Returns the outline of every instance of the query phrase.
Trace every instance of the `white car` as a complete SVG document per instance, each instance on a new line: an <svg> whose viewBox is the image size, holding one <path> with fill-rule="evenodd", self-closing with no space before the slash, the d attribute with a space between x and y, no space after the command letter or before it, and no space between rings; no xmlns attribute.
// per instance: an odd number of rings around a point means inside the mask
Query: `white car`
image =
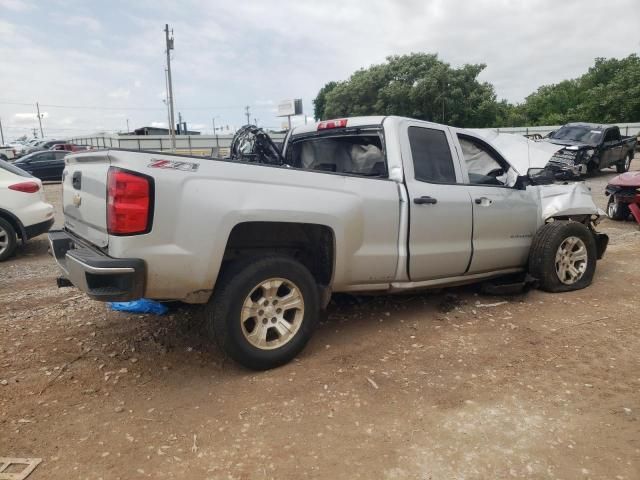
<svg viewBox="0 0 640 480"><path fill-rule="evenodd" d="M52 205L46 202L41 180L6 162L0 160L0 261L4 261L13 255L19 238L23 243L32 238L47 232L54 223L54 210Z"/></svg>

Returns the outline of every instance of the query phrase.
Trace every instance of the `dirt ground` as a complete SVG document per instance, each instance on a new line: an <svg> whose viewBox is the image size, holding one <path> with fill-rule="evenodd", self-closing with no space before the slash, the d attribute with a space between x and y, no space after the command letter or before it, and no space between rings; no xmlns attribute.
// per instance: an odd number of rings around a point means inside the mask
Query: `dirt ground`
<svg viewBox="0 0 640 480"><path fill-rule="evenodd" d="M591 288L561 295L536 291L513 297L488 297L471 287L408 296L336 299L303 355L289 365L264 373L249 372L226 360L205 337L197 309L177 308L163 317L112 312L73 289L56 289L56 270L43 235L30 243L13 259L0 265L0 457L40 457L43 461L28 480L174 478L205 479L491 479L514 478L553 479L639 479L640 468L640 229L633 222L602 221L601 230L611 235L611 246L599 265ZM604 186L614 174L607 171L588 181L599 204L605 207ZM56 204L58 223L60 185L46 185L47 197ZM631 167L640 170L640 158Z"/></svg>

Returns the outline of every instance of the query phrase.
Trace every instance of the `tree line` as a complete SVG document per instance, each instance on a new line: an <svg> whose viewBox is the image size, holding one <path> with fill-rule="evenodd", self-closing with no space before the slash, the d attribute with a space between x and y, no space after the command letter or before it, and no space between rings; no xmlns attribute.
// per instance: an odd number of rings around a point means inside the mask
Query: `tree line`
<svg viewBox="0 0 640 480"><path fill-rule="evenodd" d="M455 68L439 59L436 54L414 53L387 57L385 63L358 70L346 81L331 81L322 87L313 102L315 119L325 119L364 115L399 115L467 128L555 125L576 121L599 123L615 123L640 121L640 57L634 54L622 59L596 58L594 64L580 77L540 87L519 104L514 104L498 99L492 84L478 80L479 74L486 68L486 64L468 64Z"/></svg>

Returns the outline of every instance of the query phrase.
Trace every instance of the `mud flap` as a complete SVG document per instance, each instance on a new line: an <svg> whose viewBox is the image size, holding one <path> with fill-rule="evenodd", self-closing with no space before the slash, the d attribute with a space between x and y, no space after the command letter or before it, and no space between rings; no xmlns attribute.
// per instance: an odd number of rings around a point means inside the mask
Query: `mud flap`
<svg viewBox="0 0 640 480"><path fill-rule="evenodd" d="M600 233L594 232L594 236L596 244L597 254L597 259L599 260L603 258L605 252L608 245L609 239L608 235Z"/></svg>

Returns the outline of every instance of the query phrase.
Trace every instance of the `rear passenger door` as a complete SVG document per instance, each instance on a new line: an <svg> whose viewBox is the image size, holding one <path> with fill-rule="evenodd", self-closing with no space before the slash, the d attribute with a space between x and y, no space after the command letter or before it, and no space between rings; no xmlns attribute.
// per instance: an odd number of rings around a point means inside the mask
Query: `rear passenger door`
<svg viewBox="0 0 640 480"><path fill-rule="evenodd" d="M462 173L455 151L452 147L452 139L448 128L424 122L407 122L407 128L402 130L404 137L401 148L410 205L409 236L409 276L412 281L421 281L465 274L471 258L472 212L471 200L465 186L461 185Z"/></svg>
<svg viewBox="0 0 640 480"><path fill-rule="evenodd" d="M622 157L622 147L620 134L618 127L606 129L603 140L603 147L600 165L600 168L606 168L618 162Z"/></svg>

